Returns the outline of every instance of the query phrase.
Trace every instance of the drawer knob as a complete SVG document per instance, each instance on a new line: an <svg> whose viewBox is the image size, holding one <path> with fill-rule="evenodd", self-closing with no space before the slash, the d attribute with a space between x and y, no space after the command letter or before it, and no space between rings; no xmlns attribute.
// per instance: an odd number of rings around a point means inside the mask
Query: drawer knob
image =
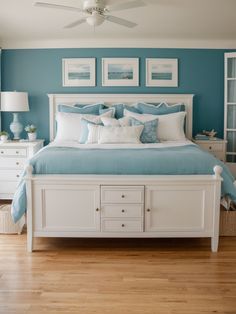
<svg viewBox="0 0 236 314"><path fill-rule="evenodd" d="M210 145L209 147L210 151L212 148Z"/></svg>
<svg viewBox="0 0 236 314"><path fill-rule="evenodd" d="M1 151L1 154L4 154L4 151Z"/></svg>
<svg viewBox="0 0 236 314"><path fill-rule="evenodd" d="M124 211L126 210L122 209L122 213L126 212Z"/></svg>
<svg viewBox="0 0 236 314"><path fill-rule="evenodd" d="M122 224L122 227L125 227L125 224Z"/></svg>
<svg viewBox="0 0 236 314"><path fill-rule="evenodd" d="M99 210L99 208L96 208L97 213Z"/></svg>
<svg viewBox="0 0 236 314"><path fill-rule="evenodd" d="M147 212L150 212L152 210L148 209L147 208Z"/></svg>
<svg viewBox="0 0 236 314"><path fill-rule="evenodd" d="M16 151L16 154L19 154L19 151Z"/></svg>
<svg viewBox="0 0 236 314"><path fill-rule="evenodd" d="M21 176L17 174L16 177L19 178Z"/></svg>
<svg viewBox="0 0 236 314"><path fill-rule="evenodd" d="M120 196L123 198L125 198L125 195Z"/></svg>
<svg viewBox="0 0 236 314"><path fill-rule="evenodd" d="M16 165L19 165L19 162L16 162Z"/></svg>

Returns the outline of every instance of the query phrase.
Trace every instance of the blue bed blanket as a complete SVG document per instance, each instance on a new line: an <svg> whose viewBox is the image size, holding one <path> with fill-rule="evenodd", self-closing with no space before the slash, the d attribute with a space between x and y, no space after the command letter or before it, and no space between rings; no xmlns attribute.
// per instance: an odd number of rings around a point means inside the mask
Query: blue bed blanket
<svg viewBox="0 0 236 314"><path fill-rule="evenodd" d="M139 149L135 148L125 149L93 149L49 146L44 148L29 161L33 168L33 174L93 174L102 175L106 174L115 175L180 175L213 174L213 169L215 165L220 165L223 169L222 178L223 176L222 193L222 197L227 195L234 201L236 201L236 189L234 185L234 178L228 169L223 163L207 152L202 151L197 145L186 145L185 146L162 148L151 148ZM15 222L19 220L26 210L26 187L23 177L15 193L12 205L12 217Z"/></svg>

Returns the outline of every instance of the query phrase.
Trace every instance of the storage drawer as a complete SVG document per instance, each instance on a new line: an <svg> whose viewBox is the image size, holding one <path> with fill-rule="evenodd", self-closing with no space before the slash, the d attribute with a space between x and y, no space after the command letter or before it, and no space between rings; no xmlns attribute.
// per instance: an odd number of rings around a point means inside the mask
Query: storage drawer
<svg viewBox="0 0 236 314"><path fill-rule="evenodd" d="M102 231L105 232L142 232L143 230L143 224L142 219L133 220L129 220L123 219L125 220L119 219L104 219L102 222Z"/></svg>
<svg viewBox="0 0 236 314"><path fill-rule="evenodd" d="M102 203L123 203L121 204L130 203L143 203L144 199L144 186L102 186L101 189L101 199Z"/></svg>
<svg viewBox="0 0 236 314"><path fill-rule="evenodd" d="M26 158L27 154L27 149L23 148L1 148L0 146L0 156L25 156Z"/></svg>
<svg viewBox="0 0 236 314"><path fill-rule="evenodd" d="M6 157L1 157L0 155L0 170L1 168L6 169L23 169L27 160L26 158L21 158L23 157L18 158L10 157L12 158Z"/></svg>
<svg viewBox="0 0 236 314"><path fill-rule="evenodd" d="M200 145L204 150L211 151L220 152L224 150L224 144L220 143L201 143L201 145Z"/></svg>
<svg viewBox="0 0 236 314"><path fill-rule="evenodd" d="M128 204L120 205L112 204L108 204L106 205L102 205L102 217L113 218L115 217L118 218L137 217L139 217L141 218L143 214L143 204Z"/></svg>
<svg viewBox="0 0 236 314"><path fill-rule="evenodd" d="M18 171L17 169L9 170L10 169L6 170L0 169L0 181L3 180L9 180L7 181L17 180L15 181L19 180L20 177L23 171L24 170L19 169Z"/></svg>

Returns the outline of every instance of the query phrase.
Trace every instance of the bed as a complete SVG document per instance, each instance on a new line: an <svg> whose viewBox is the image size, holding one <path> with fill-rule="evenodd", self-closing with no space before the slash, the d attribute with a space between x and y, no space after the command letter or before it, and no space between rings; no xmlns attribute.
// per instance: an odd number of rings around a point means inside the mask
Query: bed
<svg viewBox="0 0 236 314"><path fill-rule="evenodd" d="M232 198L236 198L236 192L233 185L233 180L225 166L208 153L202 151L191 142L187 140L183 143L169 143L165 150L162 143L154 145L134 146L125 145L115 146L60 144L52 144L45 148L34 157L26 169L23 183L26 187L27 227L27 246L29 253L34 249L33 240L37 237L74 237L125 238L192 237L211 237L211 248L214 253L218 250L220 200L222 194L231 194ZM55 116L61 103L72 107L76 102L91 103L102 101L108 106L121 102L129 105L142 101L148 103L160 103L164 101L170 105L178 103L184 103L186 112L185 131L187 139L192 139L192 117L193 95L183 94L174 95L150 94L53 94L49 96L50 120L50 141L54 140L56 133L56 127ZM19 195L23 192L18 189L12 205L17 206ZM165 170L164 159L172 166L172 170ZM222 193L221 184L224 177L224 185Z"/></svg>

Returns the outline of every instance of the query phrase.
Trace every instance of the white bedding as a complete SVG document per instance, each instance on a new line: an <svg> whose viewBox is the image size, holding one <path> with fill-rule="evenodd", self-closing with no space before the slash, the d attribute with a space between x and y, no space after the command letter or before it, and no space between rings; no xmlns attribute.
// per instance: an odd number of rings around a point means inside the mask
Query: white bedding
<svg viewBox="0 0 236 314"><path fill-rule="evenodd" d="M187 140L181 141L164 141L160 143L142 144L144 143L138 144L80 144L76 141L54 141L49 144L50 146L59 147L70 147L84 149L137 149L156 148L160 148L177 147L189 145L195 145L192 141L185 139Z"/></svg>

